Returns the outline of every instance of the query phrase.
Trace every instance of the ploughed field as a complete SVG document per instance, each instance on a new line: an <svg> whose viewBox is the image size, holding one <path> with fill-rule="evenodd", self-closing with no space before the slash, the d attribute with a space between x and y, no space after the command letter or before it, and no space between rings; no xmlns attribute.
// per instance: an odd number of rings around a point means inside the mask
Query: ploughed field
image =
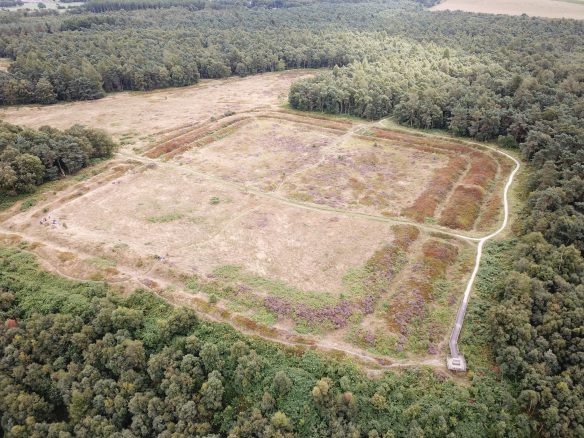
<svg viewBox="0 0 584 438"><path fill-rule="evenodd" d="M208 314L265 336L362 352L383 358L404 359L410 356L435 355L447 348L446 339L474 262L476 244L462 236L481 237L497 228L502 216L502 193L512 162L488 149L451 140L383 129L378 123L288 111L280 105L289 80L284 74L268 76L266 94L262 94L257 78L224 81L215 96L205 85L184 89L196 108L206 98L205 111L185 107L180 123L156 119L156 127L140 121L116 135L125 147L115 159L48 187L32 209L22 212L17 206L0 216L4 244L18 244L38 254L50 268L77 279L118 282L123 290L138 285L151 288L170 301L194 306ZM165 100L163 91L130 96L136 103ZM99 111L90 103L61 105L67 110L76 104L81 119ZM233 110L225 102L231 88L239 93ZM255 87L247 102L241 94L247 80ZM23 118L47 109L21 110ZM17 110L5 118L18 124ZM58 116L42 112L43 121ZM253 105L257 96L265 96L260 105ZM116 105L107 107L115 118ZM128 97L117 98L126 105ZM215 106L222 112L208 111Z"/></svg>

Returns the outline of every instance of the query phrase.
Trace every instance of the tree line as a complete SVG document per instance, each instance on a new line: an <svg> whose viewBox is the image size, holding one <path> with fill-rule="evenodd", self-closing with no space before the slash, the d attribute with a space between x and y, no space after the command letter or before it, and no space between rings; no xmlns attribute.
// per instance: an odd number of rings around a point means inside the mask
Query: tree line
<svg viewBox="0 0 584 438"><path fill-rule="evenodd" d="M25 3L21 0L4 0L0 1L0 7L9 7L20 6L24 4Z"/></svg>
<svg viewBox="0 0 584 438"><path fill-rule="evenodd" d="M358 23L363 15L375 17L375 23L381 28L383 21L382 13L388 9L419 11L419 5L403 0L397 0L388 4L313 3L308 6L284 7L279 9L232 7L219 10L207 9L193 12L180 7L155 11L147 10L125 11L96 14L79 12L42 18L9 15L5 24L0 26L0 55L14 60L7 73L0 74L0 104L52 103L63 100L85 100L98 99L108 92L127 90L144 90L196 84L200 78L224 78L235 74L241 76L294 68L317 68L344 65L356 59L363 59L368 51L366 47L371 38L357 37L355 27L361 31L367 27ZM334 27L327 26L332 20L340 23Z"/></svg>
<svg viewBox="0 0 584 438"><path fill-rule="evenodd" d="M509 19L523 25L518 35L502 33L489 44L485 38L491 32L486 28L465 37L469 40L456 48L439 49L431 44L448 40L448 32L438 34L432 43L405 49L396 42L397 54L381 54L374 63L357 62L293 83L288 100L294 108L338 114L344 113L372 119L390 116L402 123L419 128L442 128L454 135L471 137L478 140L496 140L503 147L517 150L532 166L533 171L525 184L527 195L521 216L515 228L520 237L502 252L507 264L492 279L490 291L497 304L475 310L485 316L495 359L502 374L519 389L517 399L524 411L539 421L538 436L561 437L584 436L583 370L584 350L584 289L582 285L584 237L584 181L582 147L584 143L584 79L582 45L582 23L568 20L544 20L522 17ZM549 26L550 36L543 43L538 31L530 34L529 27L536 22ZM470 16L476 22L500 19ZM400 64L399 53L408 53Z"/></svg>
<svg viewBox="0 0 584 438"><path fill-rule="evenodd" d="M495 141L522 154L534 169L526 183L525 207L514 229L519 237L502 250L506 265L492 280L490 305L476 309L486 318L494 359L509 387L505 389L489 370L481 370L485 377L473 377L469 389L434 382L423 388L389 373L377 387L354 375L345 379L331 364L309 365L310 378L303 379L289 369L306 371L300 358L284 354L279 370L285 371L298 395L281 396L268 376L254 381L243 394L235 385L239 360L230 362L230 348L216 337L222 368L207 369L197 349L190 351L178 341L162 357L178 357L169 367L176 371L186 354L200 359L202 376L189 388L197 412L181 419L172 399L181 389L169 396L160 376L135 367L145 385L140 388L173 408L172 414L152 406L152 419L143 407L136 415L144 425L128 431L130 415L123 400L118 399L119 412L108 411L118 394L106 402L79 385L77 414L69 414L73 393L56 392L47 378L47 393L27 382L28 363L8 383L14 394L20 390L41 402L54 393L60 410L39 416L28 410L26 416L40 420L28 423L6 404L2 406L3 430L25 435L33 428L63 427L63 433L78 434L146 434L211 434L245 436L295 433L301 436L522 436L567 437L584 435L582 363L584 355L582 268L584 243L584 181L582 149L584 142L584 23L576 20L496 16L456 12L428 13L412 2L392 2L384 4L317 4L277 9L233 7L217 10L188 11L184 8L39 17L0 16L0 53L14 61L1 81L1 103L19 103L75 99L98 98L105 92L191 84L199 79L253 74L290 68L327 67L332 70L292 85L289 103L297 108L376 119L389 115L412 127L444 129L455 135ZM147 359L158 350L148 329L164 322L144 322L135 333L119 339L143 342ZM95 355L105 348L121 348L102 331L88 331ZM99 362L83 349L75 352L73 374L91 359L94 368L109 357L102 351ZM208 343L217 327L199 323L191 327L198 339ZM202 387L218 389L223 384L222 408L207 397L204 405ZM4 335L14 362L22 336L41 336L17 332L21 338ZM99 378L91 370L66 379L94 384ZM55 371L56 356L29 368ZM266 354L254 343L255 353L274 366L275 349ZM21 331L33 312L28 310L13 318ZM72 310L51 309L40 313L55 318ZM187 335L169 334L161 344L167 345ZM208 426L188 430L186 417ZM100 313L94 310L81 326L94 324ZM269 371L274 379L276 370L264 364L260 376ZM48 418L58 418L63 425L51 426ZM412 370L405 374L415 380L421 378ZM105 374L118 385L118 375Z"/></svg>
<svg viewBox="0 0 584 438"><path fill-rule="evenodd" d="M203 0L90 0L84 4L86 11L97 13L121 10L160 9L160 8L183 7L191 11L196 11L205 8L207 2Z"/></svg>
<svg viewBox="0 0 584 438"><path fill-rule="evenodd" d="M104 130L84 127L80 125L75 125L66 130L62 131L44 125L37 130L29 128L24 128L4 122L0 122L0 190L10 195L31 192L39 185L45 181L58 179L59 175L73 174L90 164L92 159L110 157L117 147L108 133Z"/></svg>

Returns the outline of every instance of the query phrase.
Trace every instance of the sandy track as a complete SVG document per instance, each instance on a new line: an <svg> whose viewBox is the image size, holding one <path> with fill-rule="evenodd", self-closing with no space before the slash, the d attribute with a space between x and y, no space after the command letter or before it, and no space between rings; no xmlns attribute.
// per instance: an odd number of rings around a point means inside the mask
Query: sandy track
<svg viewBox="0 0 584 438"><path fill-rule="evenodd" d="M506 153L490 147L486 146L500 154L504 155L514 161L516 166L509 176L507 183L504 190L504 220L499 229L493 233L478 240L477 254L474 268L464 293L463 301L461 303L450 339L449 344L452 357L459 357L458 343L458 339L462 328L470 293L480 266L482 255L482 249L485 243L503 231L507 226L509 214L508 195L508 191L513 181L514 176L520 168L520 163L513 157Z"/></svg>
<svg viewBox="0 0 584 438"><path fill-rule="evenodd" d="M482 257L482 249L486 241L490 240L502 232L507 226L509 215L509 211L508 192L513 182L514 176L521 167L519 161L510 155L498 149L484 144L467 141L466 143L489 149L510 159L515 163L516 167L510 174L504 189L504 219L499 229L492 233L483 237L476 238L450 233L452 235L464 239L478 242L477 252L474 269L468 282L457 315L451 336L449 342L452 357L459 357L458 340L462 327L471 290L477 275ZM382 126L385 119L381 119L378 123ZM436 137L442 139L447 139L443 137ZM406 132L409 129L405 128Z"/></svg>
<svg viewBox="0 0 584 438"><path fill-rule="evenodd" d="M295 342L279 338L266 336L245 328L229 320L198 309L198 313L205 319L215 322L225 323L246 335L253 336L290 347L307 348L317 348L325 351L340 352L359 359L362 364L371 371L376 371L388 368L395 368L429 366L436 368L445 369L445 365L440 359L433 357L419 360L403 359L396 359L384 362L362 350L345 348L334 343L322 342L313 342L309 343ZM125 274L130 278L123 280L124 283L132 282L152 292L167 303L173 306L189 305L193 296L183 291L175 291L162 295L159 291L144 284L142 278L146 272L139 272L134 269L122 268ZM23 250L36 256L47 271L75 281L86 281L86 280L67 274L37 252ZM17 236L29 242L34 239L39 242L38 238L22 233L14 233L0 228L1 231ZM53 241L39 241L44 245L59 251L68 251L68 248L56 246ZM162 286L167 282L163 279L153 277L154 280ZM90 254L76 251L77 255L83 257L90 257ZM115 282L109 281L109 283L120 283L121 281Z"/></svg>

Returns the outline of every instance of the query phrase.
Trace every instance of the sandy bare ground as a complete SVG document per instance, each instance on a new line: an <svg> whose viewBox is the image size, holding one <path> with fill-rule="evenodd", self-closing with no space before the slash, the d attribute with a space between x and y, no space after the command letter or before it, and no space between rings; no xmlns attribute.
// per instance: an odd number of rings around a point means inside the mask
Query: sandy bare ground
<svg viewBox="0 0 584 438"><path fill-rule="evenodd" d="M469 12L514 15L520 15L524 13L530 16L535 16L553 18L559 18L584 19L584 4L570 3L558 0L447 0L429 9L433 11L458 10Z"/></svg>

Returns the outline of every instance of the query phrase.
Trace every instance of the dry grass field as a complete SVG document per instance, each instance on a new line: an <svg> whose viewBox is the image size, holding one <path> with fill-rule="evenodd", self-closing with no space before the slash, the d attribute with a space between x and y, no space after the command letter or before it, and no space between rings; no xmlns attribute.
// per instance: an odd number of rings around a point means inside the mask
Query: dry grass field
<svg viewBox="0 0 584 438"><path fill-rule="evenodd" d="M319 161L323 150L328 149L340 135L336 132L327 132L307 125L274 119L255 119L239 129L234 133L218 140L203 148L192 149L183 154L181 159L197 170L216 176L224 180L236 182L268 192L275 191L293 172L302 172Z"/></svg>
<svg viewBox="0 0 584 438"><path fill-rule="evenodd" d="M213 116L218 116L229 110L239 112L285 102L290 84L299 77L310 73L300 70L275 74L269 73L249 77L244 80L233 78L220 81L212 80L202 80L200 84L190 87L144 92L130 92L113 94L96 101L61 103L49 107L35 106L8 107L0 109L0 118L6 122L36 127L48 125L58 128L66 128L75 123L106 129L117 138L132 136L134 141L139 137L189 124L206 121Z"/></svg>
<svg viewBox="0 0 584 438"><path fill-rule="evenodd" d="M170 301L192 305L214 318L225 320L245 330L280 339L295 339L404 361L413 355L432 357L446 348L447 333L474 262L476 244L455 235L480 236L497 227L500 220L502 184L512 167L491 151L459 142L413 135L380 128L378 124L312 114L300 114L281 108L290 82L304 71L204 83L193 87L152 92L120 94L95 102L4 109L2 118L12 123L36 126L47 124L62 128L74 122L106 128L123 144L116 158L65 180L36 195L37 205L24 212L17 205L0 215L0 239L4 244L25 245L57 272L77 279L110 281L128 289L136 285L151 288ZM40 225L40 219L49 216L49 225Z"/></svg>
<svg viewBox="0 0 584 438"><path fill-rule="evenodd" d="M459 10L469 12L514 15L521 15L525 13L529 16L534 16L554 18L568 18L581 20L584 19L584 2L565 0L447 0L429 9L435 11L451 10L452 11Z"/></svg>

